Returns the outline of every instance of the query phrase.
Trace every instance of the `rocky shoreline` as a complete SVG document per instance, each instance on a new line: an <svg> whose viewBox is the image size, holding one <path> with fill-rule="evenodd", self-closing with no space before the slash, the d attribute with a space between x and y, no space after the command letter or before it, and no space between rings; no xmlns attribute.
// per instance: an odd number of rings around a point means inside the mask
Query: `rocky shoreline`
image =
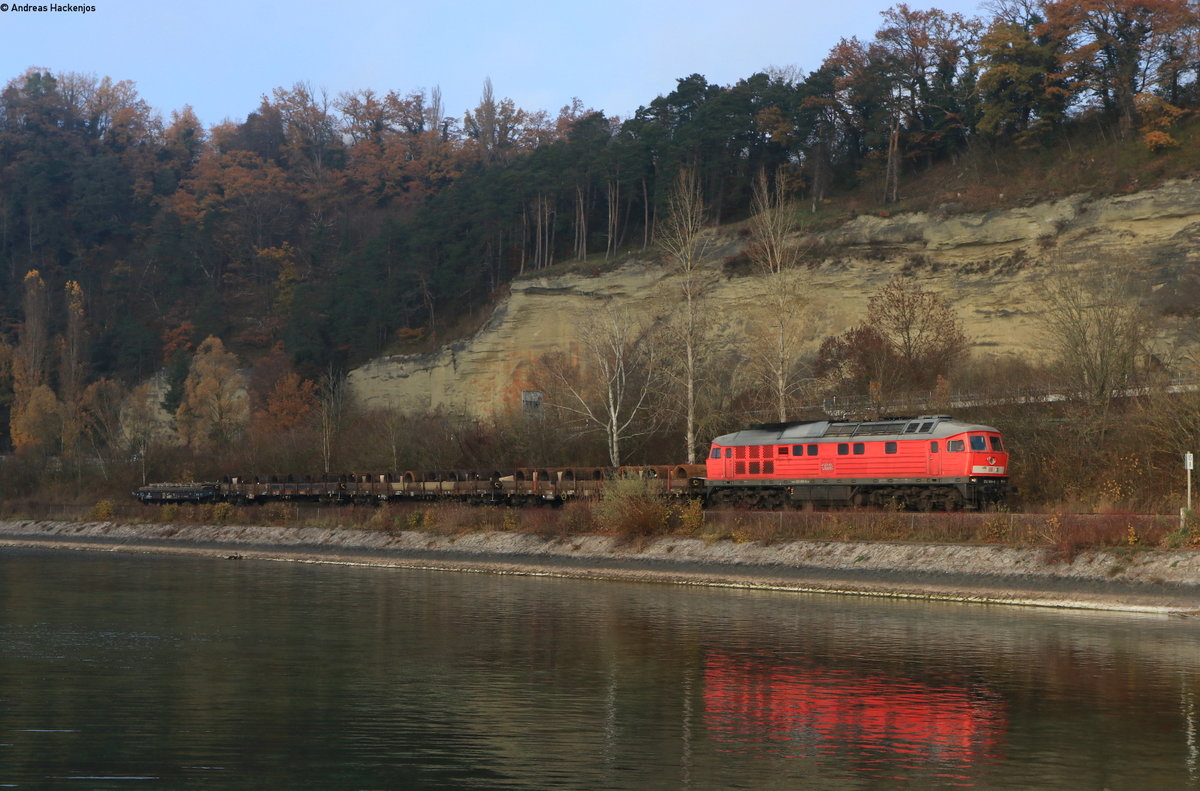
<svg viewBox="0 0 1200 791"><path fill-rule="evenodd" d="M1108 549L1083 552L1070 559L1056 558L1049 549L993 545L792 541L772 544L666 537L635 546L602 534L553 537L501 532L450 535L409 531L397 533L337 528L113 523L105 522L0 521L0 546L209 556L229 559L303 562L764 589L808 593L861 595L982 603L1200 616L1200 552L1185 550Z"/></svg>

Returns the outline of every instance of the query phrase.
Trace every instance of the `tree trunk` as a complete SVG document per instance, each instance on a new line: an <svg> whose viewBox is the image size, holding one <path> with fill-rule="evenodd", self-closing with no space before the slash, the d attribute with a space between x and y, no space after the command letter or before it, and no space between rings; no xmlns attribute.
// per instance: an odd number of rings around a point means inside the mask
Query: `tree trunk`
<svg viewBox="0 0 1200 791"><path fill-rule="evenodd" d="M617 248L620 204L620 196L619 181L616 177L607 182L607 224L606 233L607 237L606 252L606 260L615 255Z"/></svg>
<svg viewBox="0 0 1200 791"><path fill-rule="evenodd" d="M892 203L898 200L899 166L899 120L898 117L895 121L889 137L888 151L885 178L884 203Z"/></svg>

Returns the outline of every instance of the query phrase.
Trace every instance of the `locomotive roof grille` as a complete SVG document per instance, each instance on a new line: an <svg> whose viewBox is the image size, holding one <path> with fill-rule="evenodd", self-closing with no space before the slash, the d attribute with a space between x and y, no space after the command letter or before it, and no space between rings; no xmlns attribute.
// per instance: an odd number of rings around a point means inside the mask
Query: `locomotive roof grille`
<svg viewBox="0 0 1200 791"><path fill-rule="evenodd" d="M782 432L791 428L827 423L827 421L793 421L791 422L780 422L756 424L750 427L752 430L771 431L777 431Z"/></svg>
<svg viewBox="0 0 1200 791"><path fill-rule="evenodd" d="M830 424L824 436L859 436L893 434L903 433L908 422L892 422L885 423Z"/></svg>

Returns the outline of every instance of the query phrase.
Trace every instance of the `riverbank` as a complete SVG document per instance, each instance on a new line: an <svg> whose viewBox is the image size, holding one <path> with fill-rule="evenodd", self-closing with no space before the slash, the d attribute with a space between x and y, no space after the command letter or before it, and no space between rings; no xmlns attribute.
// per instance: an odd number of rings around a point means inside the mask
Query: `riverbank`
<svg viewBox="0 0 1200 791"><path fill-rule="evenodd" d="M790 541L771 544L665 537L634 546L607 535L548 537L519 533L492 532L449 535L413 531L395 532L335 528L30 521L0 521L0 546L212 556L230 559L308 562L730 587L816 593L926 599L977 603L1173 614L1200 615L1200 552L1188 550L1122 549L1087 550L1070 559L1056 558L1050 549L1000 545L809 541Z"/></svg>

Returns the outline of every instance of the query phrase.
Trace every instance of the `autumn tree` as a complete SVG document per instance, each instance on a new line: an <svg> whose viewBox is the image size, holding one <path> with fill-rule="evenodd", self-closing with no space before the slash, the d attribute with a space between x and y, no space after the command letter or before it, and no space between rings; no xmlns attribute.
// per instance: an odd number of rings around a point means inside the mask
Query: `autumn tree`
<svg viewBox="0 0 1200 791"><path fill-rule="evenodd" d="M844 395L860 395L869 393L874 397L880 395L886 388L889 392L895 389L899 381L899 372L887 343L876 329L866 324L860 324L838 335L825 338L819 348L813 366L813 375L820 381L822 389Z"/></svg>
<svg viewBox="0 0 1200 791"><path fill-rule="evenodd" d="M282 124L283 136L282 152L292 179L304 185L308 197L323 198L333 196L326 191L337 186L333 174L343 164L344 148L337 119L333 113L333 101L326 95L305 82L298 82L289 89L278 87L272 93L273 103Z"/></svg>
<svg viewBox="0 0 1200 791"><path fill-rule="evenodd" d="M1184 110L1166 101L1162 96L1144 93L1137 96L1138 115L1140 119L1143 144L1150 150L1156 153L1165 149L1179 147L1179 142L1170 133L1172 126L1187 114Z"/></svg>
<svg viewBox="0 0 1200 791"><path fill-rule="evenodd" d="M101 471L107 475L105 460L128 449L122 446L122 410L128 394L126 388L114 380L103 378L89 384L81 395L78 413L82 442L88 443L94 457L101 462Z"/></svg>
<svg viewBox="0 0 1200 791"><path fill-rule="evenodd" d="M266 464L274 469L296 470L307 467L306 459L314 458L312 439L316 433L320 405L317 384L293 371L287 371L278 377L265 394L256 400L260 404L253 409L248 433L257 463Z"/></svg>
<svg viewBox="0 0 1200 791"><path fill-rule="evenodd" d="M248 420L248 407L244 378L239 372L236 356L226 350L221 340L212 335L201 343L192 359L184 386L183 399L175 415L177 429L183 442L196 450L210 450L226 448L238 437Z"/></svg>
<svg viewBox="0 0 1200 791"><path fill-rule="evenodd" d="M278 381L267 398L266 407L261 416L269 433L284 434L305 426L316 411L318 404L316 384L312 380L302 379L296 372L290 372Z"/></svg>
<svg viewBox="0 0 1200 791"><path fill-rule="evenodd" d="M982 101L982 116L978 125L979 132L990 137L1003 139L1010 138L1020 145L1029 146L1062 124L1074 94L1064 62L1062 43L1047 35L1036 35L1034 29L1042 20L1031 8L1025 13L1015 13L1009 18L998 18L979 41L979 52L984 67L978 83Z"/></svg>
<svg viewBox="0 0 1200 791"><path fill-rule="evenodd" d="M299 195L286 170L275 160L244 149L235 131L218 127L212 131L217 152L201 159L170 200L171 213L181 227L182 236L191 246L187 258L204 287L229 299L254 303L254 293L272 285L278 273L270 268L273 259L259 257L258 251L270 248L296 232L302 207Z"/></svg>
<svg viewBox="0 0 1200 791"><path fill-rule="evenodd" d="M969 345L961 320L950 302L938 293L925 289L915 280L898 276L891 279L868 303L867 323L878 331L906 371L908 380L916 385L932 385L938 374L948 374L967 352Z"/></svg>
<svg viewBox="0 0 1200 791"><path fill-rule="evenodd" d="M12 435L15 447L22 450L38 450L45 453L55 453L61 448L60 441L62 435L63 413L62 406L53 390L47 384L39 384L29 393L21 410L12 414Z"/></svg>
<svg viewBox="0 0 1200 791"><path fill-rule="evenodd" d="M418 91L402 94L392 91L380 96L370 89L341 95L336 105L343 115L342 127L351 142L347 155L346 174L350 184L371 205L390 205L407 210L419 205L457 177L461 164L459 147L455 139L454 120L446 117L439 88L428 92Z"/></svg>
<svg viewBox="0 0 1200 791"><path fill-rule="evenodd" d="M875 41L887 66L891 95L888 102L893 114L893 136L902 135L904 139L904 156L910 159L922 158L929 161L942 152L954 150L963 143L975 123L968 105L974 92L976 76L972 54L979 27L979 21L936 9L921 11L900 3L882 12L884 24L876 34ZM899 152L893 152L889 161L894 164Z"/></svg>
<svg viewBox="0 0 1200 791"><path fill-rule="evenodd" d="M479 161L485 165L505 164L520 149L530 136L538 133L537 123L528 113L516 107L510 98L496 99L491 79L486 78L484 84L479 103L475 109L466 113L464 119L464 129Z"/></svg>
<svg viewBox="0 0 1200 791"><path fill-rule="evenodd" d="M32 427L44 428L48 422L41 417L49 412L60 413L56 405L52 411L48 406L50 399L45 392L39 394L37 408L38 416L27 416L35 392L44 387L52 397L54 391L49 391L48 382L50 354L49 325L50 304L47 288L38 270L32 268L24 276L24 293L22 301L23 318L12 363L13 379L13 400L10 431L14 446L18 448L28 445L41 444L46 438L39 433L28 433Z"/></svg>
<svg viewBox="0 0 1200 791"><path fill-rule="evenodd" d="M1168 71L1162 68L1171 55L1171 45L1177 42L1180 29L1195 25L1194 13L1187 0L1056 0L1045 5L1046 20L1041 30L1046 35L1063 42L1067 48L1067 57L1077 79L1091 90L1107 113L1117 119L1123 136L1135 128L1137 119L1136 95L1156 86L1157 79Z"/></svg>
<svg viewBox="0 0 1200 791"><path fill-rule="evenodd" d="M926 289L912 279L895 276L869 299L865 321L839 336L827 338L820 348L814 368L815 375L838 380L847 380L880 392L899 390L932 390L940 377L946 378L967 353L970 344L960 319L950 303L942 296Z"/></svg>
<svg viewBox="0 0 1200 791"><path fill-rule="evenodd" d="M1061 271L1046 277L1042 284L1039 323L1042 342L1062 380L1070 390L1092 405L1105 410L1118 391L1134 383L1140 362L1144 357L1154 332L1153 318L1136 297L1137 290L1124 278L1111 276L1090 280L1071 272Z"/></svg>

